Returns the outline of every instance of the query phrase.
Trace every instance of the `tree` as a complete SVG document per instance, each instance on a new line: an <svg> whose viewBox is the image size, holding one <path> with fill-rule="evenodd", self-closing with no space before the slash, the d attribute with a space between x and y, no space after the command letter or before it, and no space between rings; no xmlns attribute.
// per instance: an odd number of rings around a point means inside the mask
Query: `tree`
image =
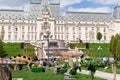
<svg viewBox="0 0 120 80"><path fill-rule="evenodd" d="M118 40L118 42L116 43L118 43L116 47L116 56L119 57L120 57L120 40Z"/></svg>
<svg viewBox="0 0 120 80"><path fill-rule="evenodd" d="M112 48L114 37L115 36L112 36L110 42L110 52L112 52L112 49L114 48Z"/></svg>
<svg viewBox="0 0 120 80"><path fill-rule="evenodd" d="M8 55L6 54L5 53L5 52L3 48L3 43L1 39L0 40L0 57L2 57L2 58L6 56Z"/></svg>
<svg viewBox="0 0 120 80"><path fill-rule="evenodd" d="M87 70L89 70L91 75L91 79L94 80L94 75L98 67L99 63L99 61L95 59L92 59L91 57L91 59L87 61Z"/></svg>
<svg viewBox="0 0 120 80"><path fill-rule="evenodd" d="M116 62L118 57L120 57L120 51L119 53L120 49L120 34L116 34L116 35L111 37L110 44L110 51L114 59L114 64L113 62L112 68L114 76L114 80L116 80L116 65L117 63Z"/></svg>
<svg viewBox="0 0 120 80"><path fill-rule="evenodd" d="M114 58L119 57L120 56L119 49L119 45L120 47L119 43L120 39L120 34L116 34L116 35L111 37L110 44L110 51L112 54Z"/></svg>
<svg viewBox="0 0 120 80"><path fill-rule="evenodd" d="M97 34L97 40L99 40L99 43L102 38L102 35L99 31Z"/></svg>

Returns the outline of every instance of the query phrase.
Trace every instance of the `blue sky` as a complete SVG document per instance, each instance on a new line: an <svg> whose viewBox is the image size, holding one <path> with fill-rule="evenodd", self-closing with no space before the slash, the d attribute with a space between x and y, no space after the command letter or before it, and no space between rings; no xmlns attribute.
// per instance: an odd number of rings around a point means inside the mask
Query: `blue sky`
<svg viewBox="0 0 120 80"><path fill-rule="evenodd" d="M84 12L95 12L108 13L112 12L114 7L116 6L114 5L119 5L120 1L120 0L60 0L60 3L61 10L63 14L67 11L71 11ZM0 9L23 9L24 6L25 10L28 10L29 8L28 9L29 5L29 0L6 0L8 1L4 0L0 0ZM51 0L51 2L59 2L58 0ZM38 0L31 0L34 1L40 1Z"/></svg>

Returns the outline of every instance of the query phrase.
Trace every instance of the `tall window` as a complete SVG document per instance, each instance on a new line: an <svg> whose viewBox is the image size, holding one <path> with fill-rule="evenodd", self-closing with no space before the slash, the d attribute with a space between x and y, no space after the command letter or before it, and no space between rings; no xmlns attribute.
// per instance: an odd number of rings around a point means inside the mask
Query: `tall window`
<svg viewBox="0 0 120 80"><path fill-rule="evenodd" d="M73 30L75 30L75 27L73 27Z"/></svg>
<svg viewBox="0 0 120 80"><path fill-rule="evenodd" d="M81 31L81 27L79 27L79 31Z"/></svg>
<svg viewBox="0 0 120 80"><path fill-rule="evenodd" d="M63 27L61 27L61 32L63 32Z"/></svg>
<svg viewBox="0 0 120 80"><path fill-rule="evenodd" d="M24 26L22 26L22 30L24 33Z"/></svg>
<svg viewBox="0 0 120 80"><path fill-rule="evenodd" d="M18 27L16 25L15 29L16 33L18 31Z"/></svg>
<svg viewBox="0 0 120 80"><path fill-rule="evenodd" d="M24 34L22 34L22 40L24 40Z"/></svg>
<svg viewBox="0 0 120 80"><path fill-rule="evenodd" d="M61 35L61 39L63 40L63 35Z"/></svg>
<svg viewBox="0 0 120 80"><path fill-rule="evenodd" d="M30 39L29 34L27 35L28 41Z"/></svg>
<svg viewBox="0 0 120 80"><path fill-rule="evenodd" d="M17 40L17 34L15 34L15 40Z"/></svg>
<svg viewBox="0 0 120 80"><path fill-rule="evenodd" d="M33 26L32 25L31 30L33 30Z"/></svg>
<svg viewBox="0 0 120 80"><path fill-rule="evenodd" d="M69 37L67 34L66 38L68 41L68 37Z"/></svg>
<svg viewBox="0 0 120 80"><path fill-rule="evenodd" d="M44 24L42 24L42 30L45 31L48 29L50 29L50 24L48 22L44 22Z"/></svg>
<svg viewBox="0 0 120 80"><path fill-rule="evenodd" d="M87 31L87 27L85 27L86 32Z"/></svg>
<svg viewBox="0 0 120 80"><path fill-rule="evenodd" d="M11 26L8 26L8 31L11 31Z"/></svg>
<svg viewBox="0 0 120 80"><path fill-rule="evenodd" d="M37 40L37 37L35 33L35 40Z"/></svg>
<svg viewBox="0 0 120 80"><path fill-rule="evenodd" d="M30 31L30 26L28 26L28 31Z"/></svg>
<svg viewBox="0 0 120 80"><path fill-rule="evenodd" d="M81 38L81 34L79 34L79 38Z"/></svg>
<svg viewBox="0 0 120 80"><path fill-rule="evenodd" d="M56 31L60 32L60 27L58 25L58 30Z"/></svg>
<svg viewBox="0 0 120 80"><path fill-rule="evenodd" d="M57 39L57 36L55 34L55 39Z"/></svg>
<svg viewBox="0 0 120 80"><path fill-rule="evenodd" d="M37 28L35 25L35 33Z"/></svg>
<svg viewBox="0 0 120 80"><path fill-rule="evenodd" d="M75 40L75 35L73 35L73 40Z"/></svg>
<svg viewBox="0 0 120 80"><path fill-rule="evenodd" d="M97 28L97 32L98 31L101 29Z"/></svg>
<svg viewBox="0 0 120 80"><path fill-rule="evenodd" d="M33 40L33 34L31 34L31 40Z"/></svg>
<svg viewBox="0 0 120 80"><path fill-rule="evenodd" d="M60 39L60 35L58 35L58 39Z"/></svg>
<svg viewBox="0 0 120 80"><path fill-rule="evenodd" d="M94 27L92 27L92 31L94 31Z"/></svg>
<svg viewBox="0 0 120 80"><path fill-rule="evenodd" d="M68 29L70 28L66 27L66 32L68 33L69 30Z"/></svg>
<svg viewBox="0 0 120 80"><path fill-rule="evenodd" d="M56 28L55 26L55 30L56 32Z"/></svg>
<svg viewBox="0 0 120 80"><path fill-rule="evenodd" d="M106 32L106 28L104 28L104 32Z"/></svg>
<svg viewBox="0 0 120 80"><path fill-rule="evenodd" d="M104 36L104 40L106 40L106 36Z"/></svg>
<svg viewBox="0 0 120 80"><path fill-rule="evenodd" d="M8 40L11 40L11 34L8 35Z"/></svg>

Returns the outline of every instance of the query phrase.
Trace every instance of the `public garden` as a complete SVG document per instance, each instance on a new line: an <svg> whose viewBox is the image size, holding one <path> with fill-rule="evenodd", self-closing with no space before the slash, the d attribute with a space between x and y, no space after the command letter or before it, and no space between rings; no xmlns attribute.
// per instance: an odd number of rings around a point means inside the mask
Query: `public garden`
<svg viewBox="0 0 120 80"><path fill-rule="evenodd" d="M78 57L81 55L70 55L66 57L62 57L66 59L55 60L56 62L55 64L51 65L42 65L36 62L34 63L28 59L26 60L27 59L22 60L28 63L23 64L23 66L22 67L17 65L17 68L16 66L13 66L17 64L11 64L12 72L12 78L22 78L25 80L62 80L66 79L83 80L105 80L107 79L98 78L94 78L94 74L96 71L97 70L104 72L113 73L113 72L119 74L120 74L120 69L119 71L120 66L118 49L120 48L117 44L119 44L119 39L119 35L118 35L111 37L111 41L109 45L109 43L90 43L88 48L82 51L86 55L87 53L87 57L83 57L85 56L83 54L81 58L80 56L80 62L82 66L81 67L82 70L86 70L90 71L90 73L86 75L84 74L80 74L83 72L77 72L79 65L78 67L76 63L78 63L79 62ZM22 57L23 59L25 55L29 56L31 58L35 57L34 52L34 46L31 45L27 43L26 45L31 48L27 48L25 49L21 48L21 44L19 43L1 43L0 45L3 45L0 47L1 49L1 56L5 58L12 58L10 59L16 61L16 58L14 57L13 59L13 56ZM73 43L68 46L72 49L73 49L76 47L80 48L84 48L86 46L85 43ZM116 48L116 54L112 54L113 52ZM30 67L30 63L33 63L32 67L31 65ZM113 58L115 59L110 61L111 58ZM25 53L27 50L27 54ZM118 43L116 43L117 41ZM18 62L20 62L19 60ZM47 60L46 62L48 62ZM3 54L4 53L6 54ZM18 58L17 59L18 61ZM19 59L20 61L20 58ZM21 64L22 66L22 63ZM115 69L117 70L114 70Z"/></svg>
<svg viewBox="0 0 120 80"><path fill-rule="evenodd" d="M32 72L27 69L26 66L25 66L23 70L13 70L12 73L12 78L23 78L25 80L42 80L40 79L45 80L56 80L54 79L59 80L64 80L64 76L63 72L62 74L54 74L54 70L47 70L44 72ZM25 50L20 48L21 44L19 43L4 43L4 51L5 49L6 53L10 53L6 56L8 57L15 56L19 55L17 54L25 55L24 51ZM109 44L101 44L100 43L101 47L107 46L106 50L105 48L101 51L96 50L98 46L98 44L97 44L93 43L95 44L90 44L90 46L93 46L90 51L88 50L87 52L93 52L93 51L96 53L92 54L93 56L97 57L98 54L102 56L104 52L108 51L109 48ZM91 76L89 75L77 74L72 76L74 77L72 78L75 78L75 80L81 80L79 79L86 80L91 80ZM74 47L74 45L76 46L81 45L83 47L85 47L85 44L83 43L75 43L77 44L73 44L71 47ZM32 55L32 51L34 50L29 49L28 51L30 54L31 55ZM103 80L105 79L97 78L95 76L95 80ZM81 68L86 69L85 65L84 67ZM109 52L105 53L108 54L109 54Z"/></svg>

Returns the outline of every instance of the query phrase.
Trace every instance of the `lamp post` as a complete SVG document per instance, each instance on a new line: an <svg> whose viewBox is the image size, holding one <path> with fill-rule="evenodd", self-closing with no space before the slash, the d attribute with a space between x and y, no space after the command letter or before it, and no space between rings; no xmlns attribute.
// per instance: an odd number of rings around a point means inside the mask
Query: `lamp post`
<svg viewBox="0 0 120 80"><path fill-rule="evenodd" d="M42 41L42 61L43 59L43 47L44 43Z"/></svg>
<svg viewBox="0 0 120 80"><path fill-rule="evenodd" d="M51 37L51 33L48 29L46 32L46 35L43 36L47 39L47 45L48 45L47 49L48 61L49 59L49 54L50 56L49 51L49 38Z"/></svg>

